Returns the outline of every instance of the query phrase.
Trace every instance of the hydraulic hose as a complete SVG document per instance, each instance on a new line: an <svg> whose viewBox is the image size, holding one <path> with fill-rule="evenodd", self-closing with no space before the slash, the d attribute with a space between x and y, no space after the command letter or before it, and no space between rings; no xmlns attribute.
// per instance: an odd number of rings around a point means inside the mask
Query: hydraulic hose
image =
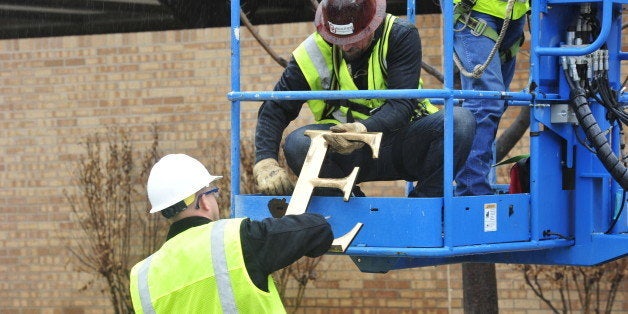
<svg viewBox="0 0 628 314"><path fill-rule="evenodd" d="M596 152L599 159L612 176L624 190L628 190L628 169L619 159L613 151L604 132L600 128L591 111L589 105L585 90L570 83L571 91L570 98L570 104L575 112L577 119Z"/></svg>

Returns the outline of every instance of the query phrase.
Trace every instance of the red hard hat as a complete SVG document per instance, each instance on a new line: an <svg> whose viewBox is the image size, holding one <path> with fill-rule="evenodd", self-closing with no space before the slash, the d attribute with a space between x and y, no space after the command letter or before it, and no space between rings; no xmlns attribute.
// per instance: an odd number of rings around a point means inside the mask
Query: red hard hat
<svg viewBox="0 0 628 314"><path fill-rule="evenodd" d="M336 45L345 45L357 42L367 37L374 32L383 20L386 14L386 0L323 0L318 6L314 22L318 32L327 42Z"/></svg>

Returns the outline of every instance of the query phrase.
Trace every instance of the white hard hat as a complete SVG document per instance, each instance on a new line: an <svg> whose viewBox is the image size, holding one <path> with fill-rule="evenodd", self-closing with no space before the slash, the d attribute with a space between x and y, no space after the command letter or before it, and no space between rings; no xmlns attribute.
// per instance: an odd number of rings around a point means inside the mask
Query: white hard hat
<svg viewBox="0 0 628 314"><path fill-rule="evenodd" d="M205 166L195 159L185 154L169 154L160 159L152 168L147 183L147 191L149 200L152 206L150 213L156 213L177 203L192 195L203 188L209 186L209 184L223 176L214 176L209 173Z"/></svg>

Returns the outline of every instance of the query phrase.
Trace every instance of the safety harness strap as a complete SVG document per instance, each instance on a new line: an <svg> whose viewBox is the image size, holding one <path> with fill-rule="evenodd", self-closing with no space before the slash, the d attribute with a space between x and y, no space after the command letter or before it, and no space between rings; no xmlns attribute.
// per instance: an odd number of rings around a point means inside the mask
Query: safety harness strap
<svg viewBox="0 0 628 314"><path fill-rule="evenodd" d="M472 10L472 9L476 2L476 0L462 0L456 4L454 8L454 22L458 20L462 15L468 15Z"/></svg>
<svg viewBox="0 0 628 314"><path fill-rule="evenodd" d="M486 21L472 17L470 13L477 0L462 0L454 6L454 22L459 21L471 30L471 33L476 36L485 36L496 42L498 41L499 35L497 31L491 27L488 27ZM512 46L505 49L499 49L500 58L502 63L509 61L516 56L520 48L524 41L524 36L522 33L520 39L515 42Z"/></svg>

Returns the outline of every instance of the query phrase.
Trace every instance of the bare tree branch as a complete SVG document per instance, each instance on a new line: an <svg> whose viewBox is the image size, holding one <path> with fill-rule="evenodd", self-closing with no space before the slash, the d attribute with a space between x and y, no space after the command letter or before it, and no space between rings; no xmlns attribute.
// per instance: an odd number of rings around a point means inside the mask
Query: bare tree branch
<svg viewBox="0 0 628 314"><path fill-rule="evenodd" d="M538 281L538 273L535 266L530 266L526 265L523 269L524 278L527 284L533 291L544 303L550 307L553 312L557 314L560 313L547 298L545 298L542 288Z"/></svg>
<svg viewBox="0 0 628 314"><path fill-rule="evenodd" d="M250 22L246 14L240 9L240 17L242 22L251 33L256 40L269 55L280 65L284 68L286 67L288 62L283 58L278 55L259 34L254 28Z"/></svg>
<svg viewBox="0 0 628 314"><path fill-rule="evenodd" d="M423 61L421 63L421 68L438 80L439 82L444 83L444 77L440 71L428 64Z"/></svg>

